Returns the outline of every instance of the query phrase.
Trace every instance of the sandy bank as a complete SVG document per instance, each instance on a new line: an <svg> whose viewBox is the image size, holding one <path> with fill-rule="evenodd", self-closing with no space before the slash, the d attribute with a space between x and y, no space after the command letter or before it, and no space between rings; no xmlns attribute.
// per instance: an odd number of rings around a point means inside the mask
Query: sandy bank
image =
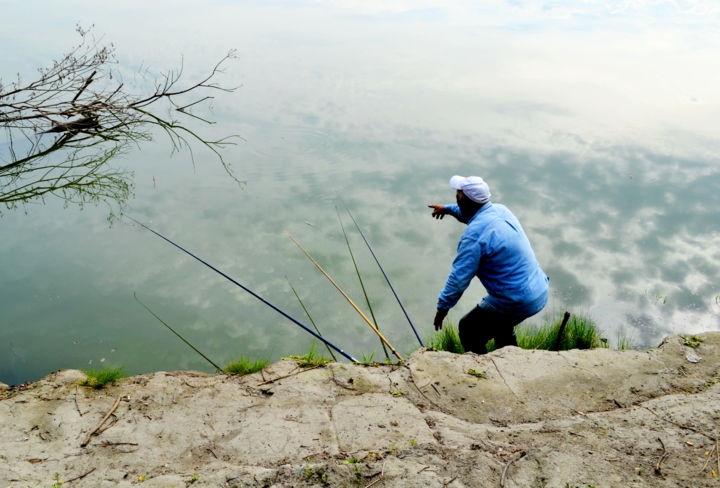
<svg viewBox="0 0 720 488"><path fill-rule="evenodd" d="M603 350L552 352L505 348L486 356L419 351L403 366L367 367L334 363L301 373L293 360L282 360L251 376L233 377L187 372L160 372L128 378L97 392L77 385L84 375L75 369L56 373L26 387L0 391L0 487L52 487L58 479L67 487L107 487L141 485L145 487L282 487L307 486L390 487L633 487L720 486L710 471L720 464L713 449L720 434L720 333L707 333L698 349L686 346L680 337L670 337L658 348L647 352ZM84 448L80 446L116 403L117 408ZM485 377L468 374L471 368Z"/></svg>

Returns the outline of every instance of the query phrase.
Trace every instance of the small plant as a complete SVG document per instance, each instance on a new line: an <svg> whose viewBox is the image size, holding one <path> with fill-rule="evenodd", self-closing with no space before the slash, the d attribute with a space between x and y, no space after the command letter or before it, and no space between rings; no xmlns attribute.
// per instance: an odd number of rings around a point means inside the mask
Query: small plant
<svg viewBox="0 0 720 488"><path fill-rule="evenodd" d="M287 358L293 359L297 361L299 367L304 368L314 367L321 366L328 363L332 361L331 359L324 357L320 356L317 352L317 345L314 341L310 347L309 352L302 356L290 356Z"/></svg>
<svg viewBox="0 0 720 488"><path fill-rule="evenodd" d="M619 350L629 350L633 349L632 343L630 339L625 332L620 332L618 335L616 349Z"/></svg>
<svg viewBox="0 0 720 488"><path fill-rule="evenodd" d="M680 336L683 340L683 344L690 347L694 348L698 348L704 340L704 339L698 336L693 335L688 337L684 336Z"/></svg>
<svg viewBox="0 0 720 488"><path fill-rule="evenodd" d="M360 460L356 458L353 457L349 459L342 462L342 464L356 464L360 462Z"/></svg>
<svg viewBox="0 0 720 488"><path fill-rule="evenodd" d="M390 391L389 393L392 395L397 397L404 396L404 393L401 391Z"/></svg>
<svg viewBox="0 0 720 488"><path fill-rule="evenodd" d="M414 439L410 439L409 441L409 445L412 447L414 447L417 443L418 442Z"/></svg>
<svg viewBox="0 0 720 488"><path fill-rule="evenodd" d="M486 372L484 371L479 372L473 369L468 369L467 372L467 374L474 376L478 378L485 378L486 376Z"/></svg>
<svg viewBox="0 0 720 488"><path fill-rule="evenodd" d="M459 334L456 328L452 325L447 325L440 330L435 332L428 342L429 342L429 348L438 351L446 351L458 354L463 354L465 351L460 340Z"/></svg>
<svg viewBox="0 0 720 488"><path fill-rule="evenodd" d="M114 382L124 376L122 372L123 366L116 368L106 368L96 371L93 369L85 370L86 378L81 384L81 385L99 389L103 388L106 384Z"/></svg>
<svg viewBox="0 0 720 488"><path fill-rule="evenodd" d="M63 486L64 484L64 482L60 481L60 474L56 472L53 477L53 478L55 481L51 486L51 488L59 488Z"/></svg>
<svg viewBox="0 0 720 488"><path fill-rule="evenodd" d="M198 481L199 481L199 473L196 471L194 471L189 481L190 484L192 484Z"/></svg>
<svg viewBox="0 0 720 488"><path fill-rule="evenodd" d="M261 370L268 365L268 360L251 360L245 357L240 357L237 361L231 362L227 364L223 371L227 374L241 376L253 373Z"/></svg>
<svg viewBox="0 0 720 488"><path fill-rule="evenodd" d="M374 359L375 351L374 351L368 356L364 353L363 352L362 359L362 364L366 365L367 366L377 365L378 364Z"/></svg>

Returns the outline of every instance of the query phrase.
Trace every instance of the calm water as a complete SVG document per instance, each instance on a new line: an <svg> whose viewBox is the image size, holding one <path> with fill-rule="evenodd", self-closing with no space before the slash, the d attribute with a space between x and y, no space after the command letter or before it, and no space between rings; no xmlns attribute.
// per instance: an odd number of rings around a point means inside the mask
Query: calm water
<svg viewBox="0 0 720 488"><path fill-rule="evenodd" d="M718 330L720 323L719 140L720 14L714 2L618 2L612 9L603 2L485 2L482 8L466 2L229 2L118 2L97 7L93 2L24 2L0 1L0 16L7 20L0 35L3 50L2 78L30 73L75 43L74 23L95 24L95 32L115 44L124 70L149 66L159 71L184 64L187 77L199 77L231 47L239 53L219 81L239 90L216 97L210 116L219 123L203 130L210 135L240 134L244 139L224 154L245 185L235 184L210 155L198 148L194 167L187 154L172 155L162 136L112 163L135 172L135 196L125 210L203 257L297 317L305 319L285 277L295 285L323 333L357 356L381 350L366 326L284 235L288 229L360 303L362 298L337 221L335 205L348 205L359 219L417 326L429 336L437 295L446 278L462 226L450 220L431 220L426 204L452 202L448 179L454 174L477 174L489 181L495 201L508 205L523 223L553 288L548 312L567 310L591 314L612 343L623 332L639 347L655 345L666 334ZM203 361L167 331L133 299L133 292L215 361L224 364L242 354L273 359L307 350L311 337L228 282L154 236L122 221L108 227L108 208L75 209L49 199L20 211L3 211L0 221L0 382L13 383L34 379L56 369L123 365L129 374L162 369L209 369ZM411 352L418 344L357 234L350 236L382 329L401 352ZM475 282L449 317L456 321L484 295Z"/></svg>

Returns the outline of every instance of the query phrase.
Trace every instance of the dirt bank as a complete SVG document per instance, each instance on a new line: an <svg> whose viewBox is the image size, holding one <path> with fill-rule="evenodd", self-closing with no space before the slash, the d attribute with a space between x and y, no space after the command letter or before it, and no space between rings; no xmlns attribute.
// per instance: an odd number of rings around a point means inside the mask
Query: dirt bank
<svg viewBox="0 0 720 488"><path fill-rule="evenodd" d="M720 482L711 476L720 469L715 440L720 436L720 333L707 333L697 349L686 345L681 337L670 337L657 349L645 352L600 350L559 352L529 351L508 347L486 356L419 351L403 366L367 367L335 363L301 372L293 360L282 360L254 375L235 377L187 372L158 372L125 379L98 392L77 385L84 375L76 370L61 371L25 387L0 391L0 487L68 487L262 487L320 486L379 487L718 487ZM113 412L93 436L87 437L113 407Z"/></svg>

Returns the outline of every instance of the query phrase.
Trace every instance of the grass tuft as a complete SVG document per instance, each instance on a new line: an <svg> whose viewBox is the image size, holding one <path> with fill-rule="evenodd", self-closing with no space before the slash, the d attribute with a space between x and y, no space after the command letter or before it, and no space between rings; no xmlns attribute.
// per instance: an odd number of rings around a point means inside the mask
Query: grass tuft
<svg viewBox="0 0 720 488"><path fill-rule="evenodd" d="M590 317L573 315L567 323L563 335L558 339L562 319L555 320L551 323L540 326L532 325L521 325L515 329L518 346L524 349L565 350L574 349L608 348L607 342L601 338L596 325Z"/></svg>
<svg viewBox="0 0 720 488"><path fill-rule="evenodd" d="M84 370L86 377L81 384L83 386L88 386L97 389L103 388L106 384L114 382L124 376L122 372L123 366L116 368L106 368L95 371L94 369Z"/></svg>
<svg viewBox="0 0 720 488"><path fill-rule="evenodd" d="M616 349L619 350L629 350L633 349L632 341L629 337L626 332L622 331L618 333Z"/></svg>
<svg viewBox="0 0 720 488"><path fill-rule="evenodd" d="M309 352L302 356L288 356L289 359L293 359L297 361L299 367L304 368L319 366L332 362L331 358L324 357L319 355L317 351L317 343L313 342L310 347Z"/></svg>
<svg viewBox="0 0 720 488"><path fill-rule="evenodd" d="M465 351L460 340L458 330L452 325L446 325L440 330L435 332L428 342L430 347L428 348L439 351L446 351L458 354L463 354Z"/></svg>
<svg viewBox="0 0 720 488"><path fill-rule="evenodd" d="M268 366L269 362L266 360L252 360L245 357L240 357L237 361L231 362L227 364L223 371L227 374L241 376L257 372Z"/></svg>

